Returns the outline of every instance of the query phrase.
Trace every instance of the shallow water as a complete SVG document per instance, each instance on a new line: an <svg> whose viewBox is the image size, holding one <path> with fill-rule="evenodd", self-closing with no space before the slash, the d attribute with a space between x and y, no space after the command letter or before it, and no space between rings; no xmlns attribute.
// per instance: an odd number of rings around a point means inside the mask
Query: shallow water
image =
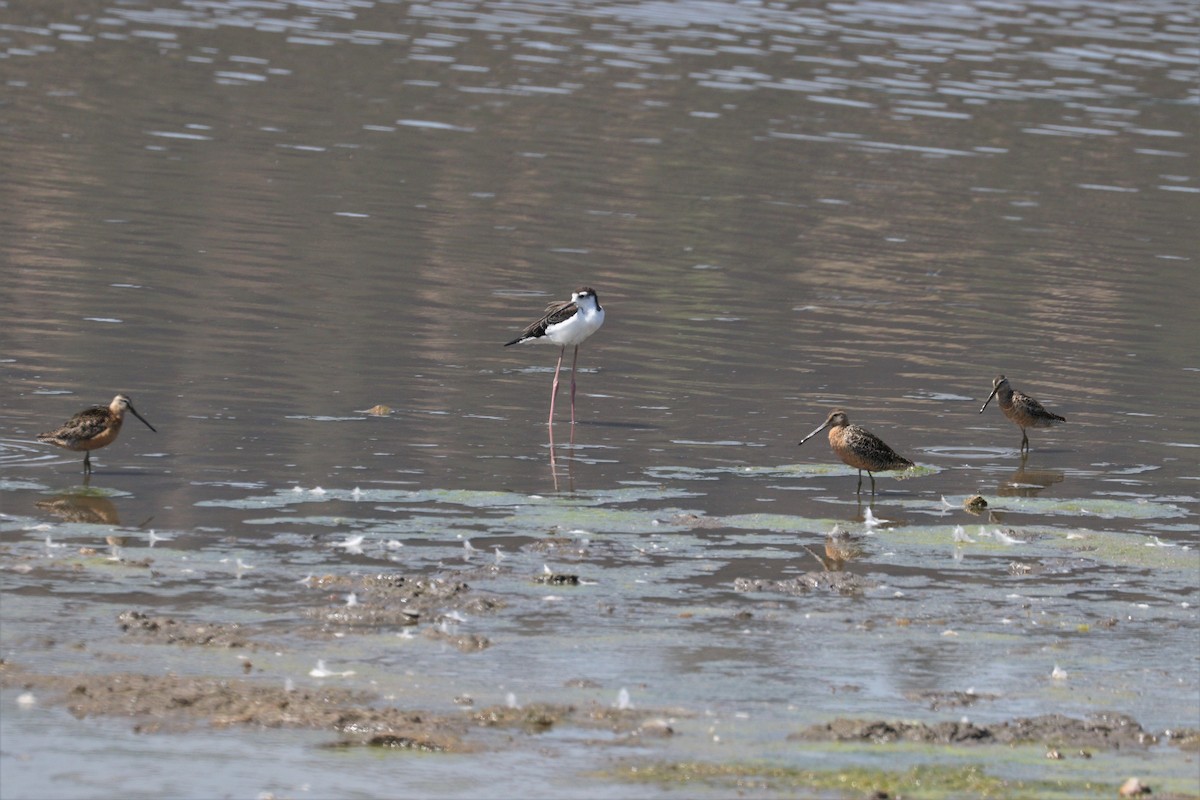
<svg viewBox="0 0 1200 800"><path fill-rule="evenodd" d="M0 356L9 398L0 412L0 658L35 670L242 673L233 654L122 639L115 618L128 609L246 627L272 654L252 656L262 679L371 687L401 705L449 713L455 700L614 704L623 687L636 707L675 710L676 737L632 747L595 743L595 733L560 730L468 756L415 756L413 794L433 785L449 795L513 794L592 797L629 793L611 772L626 759L748 761L819 767L831 754L785 737L830 717L1001 720L1044 713L1126 712L1150 730L1200 726L1198 459L1200 431L1196 248L1200 20L1192 3L827 4L803 9L753 3L279 3L21 5L0 11L3 313ZM161 794L154 775L183 770L192 794L375 794L392 761L316 749L335 734L273 733L269 758L246 758L244 730L138 737L113 720L76 720L46 704L16 711L6 690L0 722L3 795ZM310 614L347 602L303 578L381 573L456 576L505 602L495 613L446 615L435 626L491 642L478 653L396 629L321 630ZM551 301L586 283L597 288L608 321L580 351L578 425L545 429L553 347L501 347ZM873 502L820 438L795 446L836 405L920 465L910 476L880 475ZM78 456L34 443L36 434L123 390L159 433L131 419L84 486ZM1158 786L1199 793L1193 757L1168 747L1094 764L1108 786L1137 771ZM1031 454L994 404L977 414L998 372L1069 422L1030 434ZM766 584L824 570L857 576L856 592L789 591ZM989 765L1000 776L1038 779L1079 769L1040 758ZM940 757L917 751L833 752L893 770ZM997 696L967 708L931 709L926 693L968 691ZM544 570L580 576L579 587L538 584ZM317 658L353 677L310 679ZM977 492L992 505L982 517L961 508Z"/></svg>

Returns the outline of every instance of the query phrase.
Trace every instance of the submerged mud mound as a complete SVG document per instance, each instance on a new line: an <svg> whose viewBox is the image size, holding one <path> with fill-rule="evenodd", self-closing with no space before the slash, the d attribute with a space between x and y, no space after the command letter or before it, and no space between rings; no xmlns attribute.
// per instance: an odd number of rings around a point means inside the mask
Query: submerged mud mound
<svg viewBox="0 0 1200 800"><path fill-rule="evenodd" d="M823 591L848 595L857 595L873 585L869 580L853 573L837 571L812 571L791 579L781 580L771 580L744 578L737 578L734 582L734 590L740 592L760 592L779 593L791 595L803 595L813 591Z"/></svg>
<svg viewBox="0 0 1200 800"><path fill-rule="evenodd" d="M121 613L118 617L118 624L123 632L150 644L172 644L219 647L235 649L253 646L238 624L224 625L212 623L186 623L167 616L153 616L132 610Z"/></svg>
<svg viewBox="0 0 1200 800"><path fill-rule="evenodd" d="M200 725L323 729L340 734L342 739L328 746L364 746L428 752L472 752L484 746L465 740L472 730L500 729L533 735L561 726L607 731L620 737L610 743L672 735L670 718L687 712L621 709L594 704L574 705L534 703L523 706L493 706L458 715L434 714L378 704L379 698L370 693L335 687L292 688L243 679L221 679L172 675L157 676L126 673L66 676L39 674L0 661L0 688L18 688L36 695L41 702L64 704L75 717L118 716L133 718L136 732L181 731Z"/></svg>
<svg viewBox="0 0 1200 800"><path fill-rule="evenodd" d="M1061 747L1109 749L1144 748L1157 742L1158 738L1128 716L1116 714L1098 714L1082 720L1056 714L1027 718L1020 718L995 725L979 725L964 721L953 721L931 724L915 722L899 722L841 719L810 727L788 738L795 741L822 741L890 743L895 742L913 742L929 744L1026 744L1037 743Z"/></svg>
<svg viewBox="0 0 1200 800"><path fill-rule="evenodd" d="M370 575L323 576L311 579L310 584L313 588L333 593L326 598L330 604L309 610L306 614L332 628L359 628L406 627L425 622L437 622L446 613L451 611L474 614L489 613L503 607L501 599L474 590L464 581L451 577L415 577L398 574L376 574ZM345 600L351 593L354 598L352 605Z"/></svg>

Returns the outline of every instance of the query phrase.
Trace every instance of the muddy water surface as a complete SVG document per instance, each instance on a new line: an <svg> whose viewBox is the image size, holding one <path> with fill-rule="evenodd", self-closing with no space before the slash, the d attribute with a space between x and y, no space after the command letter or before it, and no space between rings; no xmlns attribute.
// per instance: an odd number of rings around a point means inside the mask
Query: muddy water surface
<svg viewBox="0 0 1200 800"><path fill-rule="evenodd" d="M2 361L5 400L0 416L0 792L4 797L317 796L603 797L750 796L1110 796L1134 774L1163 796L1200 794L1194 731L1200 727L1200 588L1197 219L1200 203L1196 8L1166 1L1137 4L709 4L627 3L19 4L0 10ZM609 318L580 352L578 425L546 426L554 348L502 347L547 304L581 285L595 286ZM908 474L879 474L873 498L819 438L795 446L836 405L919 465ZM84 480L80 456L34 443L36 434L123 390L159 432L131 420ZM1020 431L984 400L998 372L1069 420L1019 451Z"/></svg>

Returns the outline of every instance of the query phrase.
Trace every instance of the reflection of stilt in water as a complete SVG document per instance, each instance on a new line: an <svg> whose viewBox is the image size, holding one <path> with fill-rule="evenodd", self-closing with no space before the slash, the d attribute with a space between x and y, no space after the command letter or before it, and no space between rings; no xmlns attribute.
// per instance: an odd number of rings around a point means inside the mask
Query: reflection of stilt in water
<svg viewBox="0 0 1200 800"><path fill-rule="evenodd" d="M553 425L548 425L549 437L550 469L555 491L557 492L559 488L557 469L557 464L555 450L555 445L553 431Z"/></svg>
<svg viewBox="0 0 1200 800"><path fill-rule="evenodd" d="M1023 451L1020 465L1006 481L1002 481L997 487L999 496L1031 497L1036 496L1045 489L1064 480L1064 472L1057 470L1027 469L1028 451Z"/></svg>
<svg viewBox="0 0 1200 800"><path fill-rule="evenodd" d="M564 460L566 465L568 481L568 491L574 491L573 476L573 470L574 458L573 453L575 428L573 425L570 430L570 436ZM550 469L555 491L559 491L559 483L558 464L552 424L549 428Z"/></svg>

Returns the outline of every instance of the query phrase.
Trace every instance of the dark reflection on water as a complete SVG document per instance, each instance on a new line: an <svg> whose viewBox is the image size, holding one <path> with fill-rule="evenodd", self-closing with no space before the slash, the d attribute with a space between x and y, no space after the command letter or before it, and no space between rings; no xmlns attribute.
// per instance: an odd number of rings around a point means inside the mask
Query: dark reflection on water
<svg viewBox="0 0 1200 800"><path fill-rule="evenodd" d="M1197 17L1192 3L829 3L806 7L744 3L217 3L15 4L0 22L3 191L0 195L0 362L10 394L0 415L0 499L4 514L52 526L44 533L5 532L7 544L73 536L71 525L158 526L181 552L228 546L220 568L164 589L182 609L247 609L288 597L299 570L321 569L348 528L383 537L417 510L340 507L330 530L302 517L327 513L315 496L285 533L256 510L219 503L293 488L497 491L573 498L634 486L692 493L645 501L648 513L720 518L711 539L670 540L671 524L627 534L584 565L620 571L625 604L674 608L682 596L653 596L665 584L702 604L757 603L729 590L734 577L784 578L812 570L848 571L886 584L860 607L868 620L956 618L954 604L975 602L1017 621L1086 618L1086 609L1056 595L1020 609L1025 563L992 529L1021 524L1069 536L1060 503L1086 502L1079 524L1172 547L1196 546L1197 308ZM991 663L985 647L930 638L900 656L839 639L826 660L801 665L774 637L745 648L694 638L661 662L666 670L709 660L760 685L762 702L861 663L866 714L895 694L954 682L958 672L1016 687L1054 665ZM544 427L554 348L501 348L546 303L585 283L596 287L609 316L581 354L577 426ZM502 523L455 508L402 550L346 558L359 569L386 562L431 570L462 557L461 535L522 560L535 531L580 536L568 521ZM824 446L799 450L795 442L836 405L930 470L905 481L882 475L874 502ZM77 458L30 445L36 433L119 390L134 395L161 433L131 430L92 458L98 470L83 493ZM1070 421L1034 435L1028 459L1018 457L1019 431L996 410L975 413L1000 371ZM1153 577L1079 569L1061 580L1086 583L1122 613L1112 579L1155 597ZM812 519L787 538L767 524L748 544L730 518L756 514ZM532 612L506 624L541 648L538 631L587 628L567 607L553 625ZM845 598L773 599L823 620L845 616ZM650 645L621 638L641 623L603 623L621 659ZM960 498L978 492L1001 500L992 516L964 517ZM1178 504L1184 519L1136 515L1140 505ZM909 529L962 524L963 540L926 533ZM1021 694L1003 712L1028 712L1045 699ZM685 570L671 546L707 567ZM489 678L467 665L463 683ZM841 710L823 698L812 713Z"/></svg>

